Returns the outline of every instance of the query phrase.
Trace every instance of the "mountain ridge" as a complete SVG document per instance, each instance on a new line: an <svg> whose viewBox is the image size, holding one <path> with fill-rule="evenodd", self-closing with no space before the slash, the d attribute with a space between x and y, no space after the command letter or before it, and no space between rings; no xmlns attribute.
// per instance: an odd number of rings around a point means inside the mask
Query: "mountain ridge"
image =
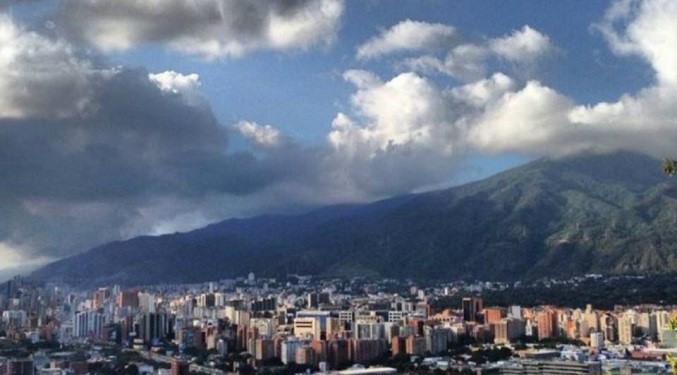
<svg viewBox="0 0 677 375"><path fill-rule="evenodd" d="M527 277L572 275L590 272L621 273L630 272L663 273L677 270L677 191L673 182L660 172L660 162L647 156L625 152L609 154L588 154L555 159L540 159L481 180L451 188L390 198L367 204L352 204L323 207L300 215L267 215L246 219L230 219L188 232L151 237L145 236L105 244L46 266L34 273L35 277L48 280L58 277L69 283L95 284L99 283L142 284L204 281L240 276L249 271L271 276L280 276L290 273L329 275L351 273L397 277L521 279Z"/></svg>

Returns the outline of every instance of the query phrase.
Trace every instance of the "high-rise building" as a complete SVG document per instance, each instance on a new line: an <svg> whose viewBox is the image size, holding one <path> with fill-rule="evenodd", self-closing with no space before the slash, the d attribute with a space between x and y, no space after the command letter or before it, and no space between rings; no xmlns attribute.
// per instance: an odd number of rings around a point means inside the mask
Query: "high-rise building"
<svg viewBox="0 0 677 375"><path fill-rule="evenodd" d="M659 311L655 311L653 314L655 315L657 331L658 331L658 337L659 341L663 341L662 333L665 327L668 325L669 321L669 315L667 311L661 310Z"/></svg>
<svg viewBox="0 0 677 375"><path fill-rule="evenodd" d="M35 371L34 366L34 362L29 359L9 359L5 364L5 370L4 374L9 375L33 375ZM2 370L1 366L0 370Z"/></svg>
<svg viewBox="0 0 677 375"><path fill-rule="evenodd" d="M310 345L314 352L315 358L316 363L322 362L326 362L328 359L328 342L323 340L312 340Z"/></svg>
<svg viewBox="0 0 677 375"><path fill-rule="evenodd" d="M650 336L651 337L656 338L658 333L656 315L652 313L647 312L643 312L639 314L638 313L636 327L641 331L642 335Z"/></svg>
<svg viewBox="0 0 677 375"><path fill-rule="evenodd" d="M149 293L143 293L139 292L138 295L139 304L139 308L142 313L153 313L156 311L155 300L155 296Z"/></svg>
<svg viewBox="0 0 677 375"><path fill-rule="evenodd" d="M165 313L146 313L141 316L138 326L137 337L141 339L145 342L151 342L155 339L162 339L166 337L168 333L173 332L173 324L172 317Z"/></svg>
<svg viewBox="0 0 677 375"><path fill-rule="evenodd" d="M633 333L635 325L631 316L624 314L618 320L618 339L619 343L624 345L628 345L632 343Z"/></svg>
<svg viewBox="0 0 677 375"><path fill-rule="evenodd" d="M93 311L82 311L80 312L76 312L73 319L73 336L81 338L85 337L98 338L102 338L103 328L106 322L106 318L103 314Z"/></svg>
<svg viewBox="0 0 677 375"><path fill-rule="evenodd" d="M309 293L307 297L307 307L312 308L317 308L322 304L326 304L330 303L330 297L329 293L325 293L324 292L320 293Z"/></svg>
<svg viewBox="0 0 677 375"><path fill-rule="evenodd" d="M309 317L298 317L294 319L293 328L294 335L299 338L305 339L310 338L320 339L320 326L317 318Z"/></svg>
<svg viewBox="0 0 677 375"><path fill-rule="evenodd" d="M251 305L251 310L256 312L267 311L275 311L277 307L277 302L276 298L270 297L272 298L266 298L257 300L252 302Z"/></svg>
<svg viewBox="0 0 677 375"><path fill-rule="evenodd" d="M327 311L303 310L297 312L294 321L301 318L302 319L311 318L315 320L315 327L314 338L319 339L326 339L326 335L331 318L331 313Z"/></svg>
<svg viewBox="0 0 677 375"><path fill-rule="evenodd" d="M22 310L6 310L8 311L3 311L2 316L2 321L6 326L10 326L16 328L21 328L26 326L28 321L26 311Z"/></svg>
<svg viewBox="0 0 677 375"><path fill-rule="evenodd" d="M605 339L611 342L617 341L617 320L615 316L609 313L605 313L600 316L600 329L604 334Z"/></svg>
<svg viewBox="0 0 677 375"><path fill-rule="evenodd" d="M402 354L406 353L405 341L405 337L393 336L390 341L391 345L391 351L392 355L395 355Z"/></svg>
<svg viewBox="0 0 677 375"><path fill-rule="evenodd" d="M108 300L110 297L110 289L105 287L100 287L94 294L93 296L94 308L99 308L103 306L104 302Z"/></svg>
<svg viewBox="0 0 677 375"><path fill-rule="evenodd" d="M525 334L525 325L523 319L510 318L506 318L494 323L494 342L498 344L502 343L505 344L510 342L520 337Z"/></svg>
<svg viewBox="0 0 677 375"><path fill-rule="evenodd" d="M116 304L118 308L126 307L139 308L139 295L137 291L123 291L117 294L116 300Z"/></svg>
<svg viewBox="0 0 677 375"><path fill-rule="evenodd" d="M315 365L316 363L315 354L313 349L307 345L296 348L295 357L295 363L303 365Z"/></svg>
<svg viewBox="0 0 677 375"><path fill-rule="evenodd" d="M522 316L521 307L517 305L513 305L508 308L507 317L511 318L522 319Z"/></svg>
<svg viewBox="0 0 677 375"><path fill-rule="evenodd" d="M197 306L200 307L213 307L215 306L216 298L214 294L212 293L204 293L200 295L199 295L197 299Z"/></svg>
<svg viewBox="0 0 677 375"><path fill-rule="evenodd" d="M333 369L337 369L346 364L350 361L349 352L350 354L349 346L349 342L344 339L333 339L328 342L328 354L327 359L329 364Z"/></svg>
<svg viewBox="0 0 677 375"><path fill-rule="evenodd" d="M405 350L406 354L411 355L421 355L425 353L426 347L426 341L424 337L416 336L411 335L405 339Z"/></svg>
<svg viewBox="0 0 677 375"><path fill-rule="evenodd" d="M435 327L435 328L427 326L424 329L424 336L426 343L426 351L435 354L443 352L447 350L448 339L450 335L450 330L447 328Z"/></svg>
<svg viewBox="0 0 677 375"><path fill-rule="evenodd" d="M263 336L272 337L274 332L274 327L273 320L268 318L255 318L250 320L250 325L257 328L260 335Z"/></svg>
<svg viewBox="0 0 677 375"><path fill-rule="evenodd" d="M274 340L267 338L259 339L256 340L256 355L255 357L257 361L264 361L269 360L275 357L275 351Z"/></svg>
<svg viewBox="0 0 677 375"><path fill-rule="evenodd" d="M350 348L352 349L350 352L352 360L356 363L366 364L386 352L388 348L385 340L358 340L354 339L349 341L351 342ZM425 349L425 342L423 339L423 346Z"/></svg>
<svg viewBox="0 0 677 375"><path fill-rule="evenodd" d="M383 323L356 323L353 327L353 337L359 339L385 339L385 327Z"/></svg>
<svg viewBox="0 0 677 375"><path fill-rule="evenodd" d="M189 375L190 373L190 367L188 362L181 360L177 359L173 359L171 363L171 375Z"/></svg>
<svg viewBox="0 0 677 375"><path fill-rule="evenodd" d="M295 362L296 358L296 350L301 347L302 347L308 343L304 340L292 339L287 339L281 343L281 349L280 358L283 363L286 364L293 362Z"/></svg>
<svg viewBox="0 0 677 375"><path fill-rule="evenodd" d="M464 322L465 321L473 322L478 321L479 314L483 308L483 301L481 297L476 297L464 297L462 300L462 306Z"/></svg>
<svg viewBox="0 0 677 375"><path fill-rule="evenodd" d="M178 329L177 334L177 340L180 346L186 348L196 348L201 349L205 347L205 339L201 330L200 327L188 326Z"/></svg>
<svg viewBox="0 0 677 375"><path fill-rule="evenodd" d="M505 309L498 307L489 307L484 309L484 323L486 324L490 324L498 322L506 316Z"/></svg>
<svg viewBox="0 0 677 375"><path fill-rule="evenodd" d="M536 318L537 322L538 331L537 331L539 340L555 336L558 336L558 328L557 315L555 311L549 308L546 309L538 313Z"/></svg>
<svg viewBox="0 0 677 375"><path fill-rule="evenodd" d="M596 349L600 349L604 347L604 336L602 332L591 332L590 335L590 347Z"/></svg>

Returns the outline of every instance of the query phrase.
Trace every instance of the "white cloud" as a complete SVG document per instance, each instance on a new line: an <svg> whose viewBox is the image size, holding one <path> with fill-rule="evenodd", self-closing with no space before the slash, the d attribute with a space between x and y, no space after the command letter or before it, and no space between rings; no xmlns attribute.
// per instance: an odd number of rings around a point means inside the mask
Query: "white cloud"
<svg viewBox="0 0 677 375"><path fill-rule="evenodd" d="M505 152L519 152L535 154L554 154L571 152L572 145L577 151L587 146L579 142L581 138L577 136L573 145L565 140L564 135L572 131L566 117L572 105L569 99L536 81L529 81L524 88L518 91L506 92L494 101L487 104L483 113L473 121L468 140L475 148L484 152L496 153Z"/></svg>
<svg viewBox="0 0 677 375"><path fill-rule="evenodd" d="M414 145L434 143L439 139L437 132L445 130L447 108L442 91L427 79L412 73L403 73L386 82L381 82L368 73L359 71L350 71L343 75L345 79L356 84L358 91L351 96L352 108L364 123L359 125L345 114L338 114L332 123L332 130L328 138L333 147L339 149L350 149L354 153L354 147L365 148L371 154L396 146Z"/></svg>
<svg viewBox="0 0 677 375"><path fill-rule="evenodd" d="M408 19L391 27L390 29L382 31L379 35L372 38L357 48L357 59L373 59L388 54L404 51L419 51L443 48L449 48L453 43L456 36L456 32L454 27L438 23L430 23L410 20Z"/></svg>
<svg viewBox="0 0 677 375"><path fill-rule="evenodd" d="M153 73L149 74L149 79L159 87L162 91L166 92L187 94L185 93L192 93L200 87L199 75L194 73L185 75L174 71L166 71L159 73Z"/></svg>
<svg viewBox="0 0 677 375"><path fill-rule="evenodd" d="M188 74L182 74L171 70L158 73L148 73L148 79L162 91L166 93L181 95L186 103L190 105L199 105L208 106L207 100L202 94L199 89L201 84L199 75L194 73Z"/></svg>
<svg viewBox="0 0 677 375"><path fill-rule="evenodd" d="M0 118L24 118L28 117L59 118L83 115L95 109L92 105L93 98L92 81L97 76L112 74L113 71L99 71L93 68L90 62L77 57L72 47L62 40L51 40L39 34L25 30L6 15L0 15Z"/></svg>
<svg viewBox="0 0 677 375"><path fill-rule="evenodd" d="M12 276L28 272L38 267L46 264L54 260L52 258L44 256L34 256L28 259L25 257L26 249L22 249L11 243L0 241L0 259L2 260L0 263L0 282Z"/></svg>
<svg viewBox="0 0 677 375"><path fill-rule="evenodd" d="M254 122L246 121L241 121L235 125L236 129L246 138L258 146L265 147L272 147L280 145L282 142L282 137L280 131L270 125L261 125Z"/></svg>
<svg viewBox="0 0 677 375"><path fill-rule="evenodd" d="M677 36L677 2L670 0L649 0L645 1L623 0L615 3L608 9L602 22L596 25L607 39L612 50L620 54L634 54L640 56L650 63L656 73L658 81L662 84L677 85Z"/></svg>
<svg viewBox="0 0 677 375"><path fill-rule="evenodd" d="M220 0L119 0L112 2L93 0L67 0L61 8L61 16L70 34L86 41L105 51L116 50L125 50L141 44L152 43L166 44L177 51L210 59L225 57L239 57L249 52L262 49L285 50L297 48L305 49L314 45L331 43L334 39L343 10L343 0L307 0L292 2L274 2L251 0L232 1Z"/></svg>
<svg viewBox="0 0 677 375"><path fill-rule="evenodd" d="M657 156L674 156L674 146L677 142L677 52L674 47L677 43L677 2L657 0L636 1L625 0L616 2L609 7L603 20L594 26L603 33L613 51L622 55L636 55L644 59L655 70L656 82L634 94L624 94L617 101L576 106L569 114L568 119L585 131L595 135L599 143L609 148L625 148L647 152Z"/></svg>
<svg viewBox="0 0 677 375"><path fill-rule="evenodd" d="M378 76L371 72L364 70L355 69L344 72L343 76L344 80L351 83L360 89L366 89L377 86L382 84L381 80Z"/></svg>
<svg viewBox="0 0 677 375"><path fill-rule="evenodd" d="M413 73L402 73L387 81L382 81L369 72L359 71L349 71L344 74L345 79L354 83L357 89L351 97L352 114L338 113L334 120L327 140L334 150L347 156L368 162L372 159L389 155L423 154L434 155L441 161L462 158L470 152L490 153L521 152L532 154L561 154L590 147L582 133L580 137L574 136L575 128L568 120L568 113L573 107L571 100L536 81L530 81L521 86L505 74L497 73L488 78L446 89L438 86L433 81Z"/></svg>
<svg viewBox="0 0 677 375"><path fill-rule="evenodd" d="M427 55L405 59L401 65L415 71L426 73L440 73L470 81L479 79L485 76L488 62L493 60L510 62L517 65L518 69L531 68L539 59L552 53L555 49L549 37L526 25L522 28L504 36L493 38L481 43L466 43L453 47L443 59L433 55Z"/></svg>
<svg viewBox="0 0 677 375"><path fill-rule="evenodd" d="M415 71L428 74L435 73L440 73L461 79L468 80L475 80L484 77L486 72L485 62L490 55L489 50L482 46L471 44L463 44L453 48L448 52L445 58L441 59L435 56L431 55L409 58L404 60L403 65Z"/></svg>
<svg viewBox="0 0 677 375"><path fill-rule="evenodd" d="M533 29L526 24L522 29L513 31L511 34L490 40L488 44L489 49L498 56L509 61L520 62L531 62L549 53L554 48L548 36L541 33Z"/></svg>
<svg viewBox="0 0 677 375"><path fill-rule="evenodd" d="M494 102L504 94L515 88L515 82L509 77L502 73L496 73L489 78L480 80L460 86L455 87L451 89L451 94L456 101L469 104L475 107L483 107L489 103Z"/></svg>

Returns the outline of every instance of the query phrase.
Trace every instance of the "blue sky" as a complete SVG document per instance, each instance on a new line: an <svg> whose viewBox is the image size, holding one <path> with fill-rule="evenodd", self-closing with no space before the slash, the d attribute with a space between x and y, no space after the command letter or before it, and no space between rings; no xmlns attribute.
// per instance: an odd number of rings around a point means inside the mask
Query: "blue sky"
<svg viewBox="0 0 677 375"><path fill-rule="evenodd" d="M647 85L652 79L652 73L645 61L635 57L618 57L611 52L602 36L590 26L600 20L609 5L608 1L543 2L539 1L357 1L346 3L336 42L329 47L322 47L306 51L260 51L235 59L204 60L198 57L188 57L159 45L144 46L108 56L114 63L143 66L152 71L174 70L187 73L198 73L201 78L201 89L207 96L215 112L224 123L234 123L244 118L276 126L297 138L310 142L323 142L330 123L338 110L346 106L353 88L340 77L344 71L355 68L372 70L386 77L398 72L391 60L364 62L356 61L355 52L358 46L381 31L407 19L453 25L469 40L480 40L505 34L528 25L548 35L559 50L555 57L537 71L539 79L582 104L614 100L624 93L633 92ZM444 84L454 84L453 80L436 77Z"/></svg>
<svg viewBox="0 0 677 375"><path fill-rule="evenodd" d="M356 48L373 36L406 19L452 25L468 40L477 41L506 34L527 25L547 34L558 50L533 76L581 104L593 104L602 101L613 101L624 93L637 91L651 82L654 77L647 63L638 57L618 57L611 52L603 36L592 27L604 14L610 1L543 2L539 1L432 1L399 1L395 3L384 1L359 1L346 3L336 41L330 46L307 51L261 51L235 59L205 60L199 57L187 57L159 45L151 45L112 54L109 58L117 64L143 66L152 71L173 70L200 74L201 90L208 97L214 112L225 125L246 119L265 124L272 124L295 139L312 144L323 144L336 112L348 108L352 87L340 77L344 71L351 69L369 69L386 78L402 71L391 58L380 61L358 61L355 56ZM439 186L459 183L480 178L529 160L534 156L511 154L494 156L472 155L470 168L456 172ZM437 74L434 78L442 85L452 86L460 82Z"/></svg>
<svg viewBox="0 0 677 375"><path fill-rule="evenodd" d="M311 0L294 1L222 0L109 1L79 0L40 1L0 0L0 174L7 183L0 190L0 256L10 260L1 272L24 270L106 241L189 229L234 216L296 212L327 204L371 201L405 193L440 188L487 176L535 158L624 149L661 156L670 154L677 139L677 5L670 0L565 1L373 1Z"/></svg>

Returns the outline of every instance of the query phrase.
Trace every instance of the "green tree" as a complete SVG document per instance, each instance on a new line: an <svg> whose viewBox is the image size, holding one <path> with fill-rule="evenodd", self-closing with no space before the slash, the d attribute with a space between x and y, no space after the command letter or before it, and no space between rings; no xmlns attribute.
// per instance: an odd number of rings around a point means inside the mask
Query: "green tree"
<svg viewBox="0 0 677 375"><path fill-rule="evenodd" d="M664 173L670 176L672 176L677 173L677 160L670 158L665 158L662 165L662 169Z"/></svg>

